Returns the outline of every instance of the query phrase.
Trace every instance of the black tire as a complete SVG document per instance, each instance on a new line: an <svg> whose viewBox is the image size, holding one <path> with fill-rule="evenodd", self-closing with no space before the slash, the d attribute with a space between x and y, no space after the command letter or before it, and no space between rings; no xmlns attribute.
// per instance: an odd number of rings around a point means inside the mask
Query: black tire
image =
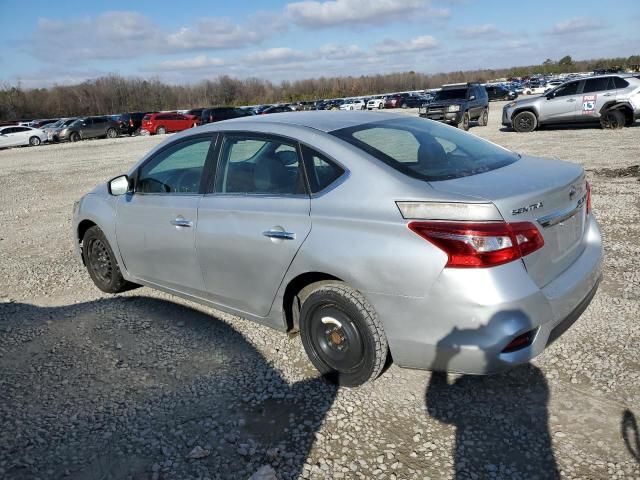
<svg viewBox="0 0 640 480"><path fill-rule="evenodd" d="M466 131L468 131L470 126L470 119L469 114L468 112L464 112L461 122L458 124L458 128L460 128Z"/></svg>
<svg viewBox="0 0 640 480"><path fill-rule="evenodd" d="M76 142L80 140L81 139L79 133L77 132L72 132L69 137L70 141L72 142Z"/></svg>
<svg viewBox="0 0 640 480"><path fill-rule="evenodd" d="M404 109L408 108L408 105L405 103L404 102L401 106L402 109Z"/></svg>
<svg viewBox="0 0 640 480"><path fill-rule="evenodd" d="M117 137L117 131L113 128L109 128L106 133L106 137L112 139Z"/></svg>
<svg viewBox="0 0 640 480"><path fill-rule="evenodd" d="M513 129L517 132L526 133L534 131L538 126L537 122L537 118L535 114L529 111L525 111L519 113L513 117L512 124Z"/></svg>
<svg viewBox="0 0 640 480"><path fill-rule="evenodd" d="M600 121L602 129L610 129L614 130L624 128L626 121L625 116L623 112L619 110L608 110L602 114Z"/></svg>
<svg viewBox="0 0 640 480"><path fill-rule="evenodd" d="M159 126L156 130L156 134L162 135L166 134L166 130L164 126Z"/></svg>
<svg viewBox="0 0 640 480"><path fill-rule="evenodd" d="M479 126L486 126L488 123L488 108L484 108L482 112L478 119L478 122Z"/></svg>
<svg viewBox="0 0 640 480"><path fill-rule="evenodd" d="M136 287L139 285L126 281L122 275L113 252L102 230L97 226L93 226L86 231L82 241L82 249L83 255L88 272L94 283L101 291L108 293L119 293Z"/></svg>
<svg viewBox="0 0 640 480"><path fill-rule="evenodd" d="M29 140L29 145L32 146L38 146L42 143L41 142L40 138L36 136L32 136Z"/></svg>
<svg viewBox="0 0 640 480"><path fill-rule="evenodd" d="M384 105L382 102L380 104L379 102L378 109L383 109Z"/></svg>
<svg viewBox="0 0 640 480"><path fill-rule="evenodd" d="M388 345L381 323L373 309L360 292L340 282L320 282L304 289L299 296L302 306L300 312L300 333L304 348L312 363L326 379L339 385L353 387L361 385L376 378L381 372L387 359Z"/></svg>

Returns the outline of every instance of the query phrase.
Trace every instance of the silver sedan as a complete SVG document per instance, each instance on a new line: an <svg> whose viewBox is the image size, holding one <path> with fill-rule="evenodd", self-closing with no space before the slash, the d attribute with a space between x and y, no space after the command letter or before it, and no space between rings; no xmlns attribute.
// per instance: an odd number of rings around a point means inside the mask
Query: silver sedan
<svg viewBox="0 0 640 480"><path fill-rule="evenodd" d="M590 203L590 192L583 169L576 164L519 155L452 127L423 119L373 112L304 112L238 119L212 124L175 135L148 153L129 172L95 188L75 204L73 230L76 249L96 286L113 294L144 284L288 332L298 332L311 361L324 376L343 385L354 386L376 378L390 360L404 367L482 374L500 371L534 358L576 321L594 296L601 276L602 240Z"/></svg>

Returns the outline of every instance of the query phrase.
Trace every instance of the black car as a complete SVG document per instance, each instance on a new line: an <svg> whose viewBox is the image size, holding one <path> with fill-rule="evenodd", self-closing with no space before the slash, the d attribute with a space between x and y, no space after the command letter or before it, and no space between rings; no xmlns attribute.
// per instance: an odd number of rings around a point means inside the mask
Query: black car
<svg viewBox="0 0 640 480"><path fill-rule="evenodd" d="M213 108L207 108L203 109L200 116L201 120L201 124L211 123L230 119L243 117L252 115L252 111L234 107L217 107Z"/></svg>
<svg viewBox="0 0 640 480"><path fill-rule="evenodd" d="M272 106L263 110L259 112L260 115L278 113L288 112L292 112L294 110L290 108L291 107L284 105L280 105L282 106Z"/></svg>
<svg viewBox="0 0 640 480"><path fill-rule="evenodd" d="M459 84L444 85L435 95L434 99L428 104L421 106L419 110L419 116L425 118L438 121L456 126L465 130L469 129L470 121L477 120L480 126L485 126L488 121L489 102L487 92L484 86L477 83L465 83Z"/></svg>
<svg viewBox="0 0 640 480"><path fill-rule="evenodd" d="M508 89L506 87L499 85L494 85L490 86L485 86L489 100L489 101L496 100L514 100L518 96L516 92Z"/></svg>
<svg viewBox="0 0 640 480"><path fill-rule="evenodd" d="M120 132L125 135L134 135L138 134L141 127L142 120L145 115L152 112L131 112L125 113L119 115L120 128Z"/></svg>

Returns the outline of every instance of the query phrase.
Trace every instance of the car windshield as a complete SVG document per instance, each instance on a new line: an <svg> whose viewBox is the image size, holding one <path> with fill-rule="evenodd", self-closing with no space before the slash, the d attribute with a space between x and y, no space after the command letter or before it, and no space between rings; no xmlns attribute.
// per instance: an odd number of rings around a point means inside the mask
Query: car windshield
<svg viewBox="0 0 640 480"><path fill-rule="evenodd" d="M333 131L331 134L355 146L397 170L409 176L428 181L448 180L483 173L512 164L520 158L517 154L477 137L439 123L418 118L405 118L368 123Z"/></svg>
<svg viewBox="0 0 640 480"><path fill-rule="evenodd" d="M57 128L63 126L63 124L66 122L62 119L55 122L49 124L44 127L49 128Z"/></svg>
<svg viewBox="0 0 640 480"><path fill-rule="evenodd" d="M467 93L467 89L463 88L464 89L451 89L441 90L437 92L435 96L435 100L439 100L462 99L466 99Z"/></svg>

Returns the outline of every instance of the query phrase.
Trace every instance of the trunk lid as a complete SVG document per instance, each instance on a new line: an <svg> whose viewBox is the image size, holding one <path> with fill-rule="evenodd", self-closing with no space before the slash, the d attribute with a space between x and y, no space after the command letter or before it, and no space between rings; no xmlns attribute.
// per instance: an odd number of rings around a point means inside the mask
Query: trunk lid
<svg viewBox="0 0 640 480"><path fill-rule="evenodd" d="M581 166L567 162L523 156L520 160L508 166L484 173L456 179L429 183L434 188L444 192L461 194L492 202L498 209L505 220L510 223L526 221L534 223L543 236L545 244L543 248L523 258L523 262L532 278L539 287L543 287L569 267L585 248L586 198L586 186L584 170Z"/></svg>

